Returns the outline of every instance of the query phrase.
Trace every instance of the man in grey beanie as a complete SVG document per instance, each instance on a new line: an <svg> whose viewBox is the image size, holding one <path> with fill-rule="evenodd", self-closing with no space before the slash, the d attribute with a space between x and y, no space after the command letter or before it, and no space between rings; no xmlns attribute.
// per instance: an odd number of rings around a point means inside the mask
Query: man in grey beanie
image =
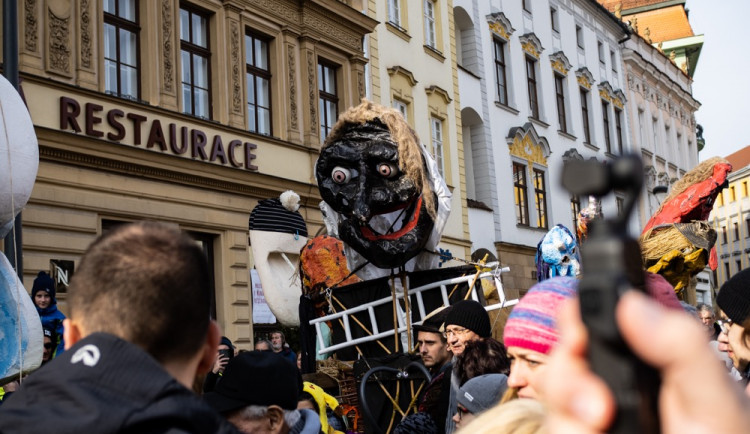
<svg viewBox="0 0 750 434"><path fill-rule="evenodd" d="M507 383L508 377L503 374L487 374L470 379L462 386L459 389L457 397L457 411L452 417L457 429L463 428L482 412L492 407L498 403L503 394L507 389Z"/></svg>

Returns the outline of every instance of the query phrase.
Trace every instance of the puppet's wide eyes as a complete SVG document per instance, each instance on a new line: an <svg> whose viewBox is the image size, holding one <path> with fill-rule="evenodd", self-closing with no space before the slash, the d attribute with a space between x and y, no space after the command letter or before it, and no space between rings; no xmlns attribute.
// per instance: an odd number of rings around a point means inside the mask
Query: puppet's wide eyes
<svg viewBox="0 0 750 434"><path fill-rule="evenodd" d="M349 169L339 166L335 166L331 173L331 177L334 182L338 184L344 184L348 182L351 178L351 173Z"/></svg>
<svg viewBox="0 0 750 434"><path fill-rule="evenodd" d="M377 170L380 175L386 178L391 178L395 177L398 173L398 168L395 164L389 163L381 163L377 165Z"/></svg>

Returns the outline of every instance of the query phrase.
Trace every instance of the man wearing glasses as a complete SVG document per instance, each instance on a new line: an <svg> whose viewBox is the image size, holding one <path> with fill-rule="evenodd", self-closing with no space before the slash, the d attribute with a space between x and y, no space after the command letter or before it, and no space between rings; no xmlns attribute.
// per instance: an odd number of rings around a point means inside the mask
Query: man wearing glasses
<svg viewBox="0 0 750 434"><path fill-rule="evenodd" d="M473 300L463 300L451 306L445 321L444 335L447 341L449 349L453 354L454 367L456 357L463 353L467 342L474 341L490 337L491 333L491 325L489 315L481 304ZM457 399L460 375L454 371L451 377L448 416L445 422L445 432L449 434L454 432L456 428L452 417L457 411Z"/></svg>
<svg viewBox="0 0 750 434"><path fill-rule="evenodd" d="M734 367L738 370L742 377L743 384L747 384L750 375L750 269L745 269L736 274L721 287L717 297L717 303L728 319L719 321L722 331L719 337L720 349L725 346L728 355L732 359ZM745 393L750 393L747 388Z"/></svg>

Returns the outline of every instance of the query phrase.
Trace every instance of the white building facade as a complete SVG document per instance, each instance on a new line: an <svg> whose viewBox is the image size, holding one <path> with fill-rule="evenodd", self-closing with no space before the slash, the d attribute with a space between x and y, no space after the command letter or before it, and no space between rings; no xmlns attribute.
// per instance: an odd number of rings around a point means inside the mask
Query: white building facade
<svg viewBox="0 0 750 434"><path fill-rule="evenodd" d="M627 79L627 111L631 128L633 150L642 157L646 171L645 190L638 203L637 210L640 227L644 226L660 205L660 200L668 194L670 186L698 164L698 148L696 138L696 124L694 114L701 104L692 97L692 79L658 49L634 33L623 45L622 53Z"/></svg>
<svg viewBox="0 0 750 434"><path fill-rule="evenodd" d="M627 114L626 80L620 46L628 35L628 28L596 2L585 0L505 1L456 0L454 10L466 181L472 249L484 248L496 252L500 262L512 269L504 278L505 289L522 293L536 282L535 252L537 244L549 229L559 223L574 231L577 211L588 204L586 198L572 197L560 184L563 161L569 158L611 160L631 149L629 121ZM603 202L604 215L616 214L624 198L610 194Z"/></svg>

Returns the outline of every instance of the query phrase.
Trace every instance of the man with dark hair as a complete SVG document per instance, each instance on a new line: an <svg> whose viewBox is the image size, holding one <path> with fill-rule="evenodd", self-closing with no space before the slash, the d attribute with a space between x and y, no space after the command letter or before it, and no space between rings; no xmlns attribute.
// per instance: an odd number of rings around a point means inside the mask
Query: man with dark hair
<svg viewBox="0 0 750 434"><path fill-rule="evenodd" d="M209 271L203 252L191 238L173 226L152 222L141 222L119 227L97 239L82 257L69 288L68 299L70 314L64 328L67 351L30 377L0 410L4 433L37 432L73 433L88 432L106 433L133 432L211 433L237 432L230 425L189 390L196 375L206 373L213 364L220 335L219 327L210 317Z"/></svg>
<svg viewBox="0 0 750 434"><path fill-rule="evenodd" d="M297 360L296 354L288 345L285 340L284 332L277 330L270 333L272 348L273 352L282 356L294 364L296 364Z"/></svg>

